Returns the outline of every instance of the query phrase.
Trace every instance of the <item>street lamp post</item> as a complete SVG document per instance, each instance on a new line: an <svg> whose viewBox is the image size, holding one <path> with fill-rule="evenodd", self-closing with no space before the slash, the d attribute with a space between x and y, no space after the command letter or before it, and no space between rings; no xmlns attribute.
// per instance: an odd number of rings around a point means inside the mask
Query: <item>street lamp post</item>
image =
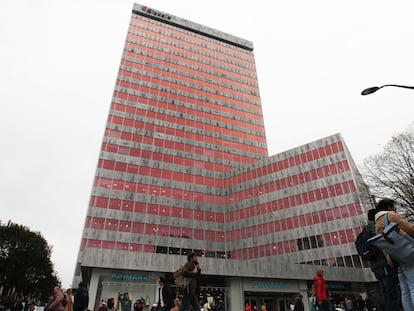
<svg viewBox="0 0 414 311"><path fill-rule="evenodd" d="M373 93L384 87L388 87L389 86L393 87L397 87L409 89L414 89L414 86L408 86L392 84L388 84L378 87L377 86L371 87L366 89L361 92L361 95L368 95Z"/></svg>

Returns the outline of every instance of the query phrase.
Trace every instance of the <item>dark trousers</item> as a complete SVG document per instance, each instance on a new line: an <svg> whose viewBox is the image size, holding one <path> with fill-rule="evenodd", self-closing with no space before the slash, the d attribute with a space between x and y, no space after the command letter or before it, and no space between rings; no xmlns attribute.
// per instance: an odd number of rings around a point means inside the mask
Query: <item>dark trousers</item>
<svg viewBox="0 0 414 311"><path fill-rule="evenodd" d="M189 305L191 304L192 308L192 311L198 311L200 310L200 306L197 295L195 292L193 294L192 292L188 293L187 292L185 289L184 292L183 296L179 309L179 311L186 311Z"/></svg>
<svg viewBox="0 0 414 311"><path fill-rule="evenodd" d="M374 271L374 273L379 282L382 289L383 294L384 298L384 311L395 311L402 310L401 297L399 286L399 281L397 271L397 269L389 267L384 267L378 269Z"/></svg>
<svg viewBox="0 0 414 311"><path fill-rule="evenodd" d="M326 300L319 303L318 304L319 311L331 311L330 304L328 300Z"/></svg>

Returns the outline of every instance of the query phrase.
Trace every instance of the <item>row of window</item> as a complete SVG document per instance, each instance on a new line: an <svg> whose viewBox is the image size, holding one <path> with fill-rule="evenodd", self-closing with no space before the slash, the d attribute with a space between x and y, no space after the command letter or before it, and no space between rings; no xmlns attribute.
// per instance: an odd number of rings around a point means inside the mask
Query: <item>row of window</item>
<svg viewBox="0 0 414 311"><path fill-rule="evenodd" d="M302 264L315 265L322 266L336 266L341 267L360 268L365 267L363 268L368 268L369 266L366 262L362 261L359 255L353 255L351 256L344 256L336 257L325 259L318 259L310 261L304 262L299 263Z"/></svg>
<svg viewBox="0 0 414 311"><path fill-rule="evenodd" d="M158 253L164 254L183 255L187 255L192 252L194 252L198 256L202 257L219 258L226 258L226 253L222 251L203 250L195 249L194 250L186 248L169 247L163 246L156 246L155 248L155 252Z"/></svg>
<svg viewBox="0 0 414 311"><path fill-rule="evenodd" d="M218 150L220 145L236 148L241 145L245 145L266 148L265 141L265 137L255 136L251 134L242 133L232 129L216 129L214 133L214 126L207 124L198 124L204 128L196 128L190 127L196 122L178 118L174 116L164 115L153 120L155 121L151 123L149 117L156 115L156 113L150 113L131 118L128 115L124 116L118 116L120 110L111 110L108 119L108 124L121 126L117 127L127 133L136 133L161 138L172 143L176 142L193 141L193 145L200 145L205 142L205 138L210 139L207 145L211 143L214 149ZM123 108L113 103L112 108ZM145 110L136 108L136 112L142 111L145 114ZM208 150L205 144L202 149Z"/></svg>
<svg viewBox="0 0 414 311"><path fill-rule="evenodd" d="M180 255L187 255L191 252L195 253L200 257L205 257L226 259L237 259L231 257L231 253L222 251L205 250L184 248L179 248L163 246L155 246L149 245L143 246L124 243L117 245L114 242L110 243L104 243L98 240L87 240L83 239L82 244L81 251L86 247L95 247L109 249L115 249L127 251L141 251L142 247L144 248L146 252L151 252L163 254ZM317 259L305 262L300 262L299 264L315 265L320 266L333 266L355 268L368 268L369 266L367 262L362 261L359 255L356 254L351 256L341 256L324 259Z"/></svg>
<svg viewBox="0 0 414 311"><path fill-rule="evenodd" d="M170 93L161 89L156 89L143 85L137 90L123 87L115 86L114 94L113 98L123 99L129 101L125 104L132 106L138 101L132 101L141 98L141 102L148 97L154 99L167 103ZM246 127L258 132L263 133L264 129L264 125L257 120L247 119L243 119L238 116L232 116L230 119L223 116L215 115L211 115L216 125L221 125L220 128L229 127L225 124L232 124L232 126L241 127L241 128ZM183 119L204 122L208 122L209 119L205 118L205 113L201 116L194 114L190 114L182 114ZM181 114L169 109L164 111L165 115L179 116ZM189 98L182 94L181 96L177 96L177 99L182 101ZM193 100L200 104L202 102ZM193 111L197 113L197 110Z"/></svg>
<svg viewBox="0 0 414 311"><path fill-rule="evenodd" d="M242 101L256 103L258 95L253 97L250 93L254 92L258 94L258 86L248 81L245 77L233 76L217 72L214 67L201 67L185 63L178 59L177 60L166 63L161 60L153 61L161 57L151 51L151 53L147 53L140 50L141 55L138 55L136 49L133 51L124 50L122 62L129 62L129 67L140 67L134 64L145 65L149 65L154 69L150 72L158 71L166 74L170 72L174 72L184 77L196 84L204 84L207 86L212 86L214 90L222 87L229 90L233 90L241 95L238 99ZM245 92L237 92L236 88L239 88Z"/></svg>
<svg viewBox="0 0 414 311"><path fill-rule="evenodd" d="M163 42L172 40L180 45L185 45L191 51L208 50L210 55L217 55L217 57L231 63L236 64L240 67L250 67L255 65L252 52L247 49L241 49L232 45L231 48L229 45L217 40L213 39L208 36L200 35L193 32L183 31L176 27L170 27L164 24L155 24L144 21L140 21L139 23L136 23L132 20L128 31L134 33L139 33L144 32L150 34L154 37L159 37L163 39Z"/></svg>
<svg viewBox="0 0 414 311"><path fill-rule="evenodd" d="M160 125L156 125L149 122L132 120L110 114L108 118L107 128L116 129L111 135L115 135L119 137L109 136L115 138L130 137L126 140L143 141L145 136L151 139L157 139L166 142L160 145L168 144L177 146L177 150L182 150L198 148L202 152L198 154L204 155L204 151L209 150L218 153L218 158L226 158L224 153L232 153L232 156L243 155L243 151L247 151L249 146L262 149L262 156L266 151L266 145L260 142L263 138L257 137L257 140L247 140L227 135L221 135L224 137L217 137L217 135L210 135L214 132L208 131L200 130L195 133L192 131L186 131L188 124L183 125L178 122L176 127L167 127ZM147 111L147 118L156 117L156 113ZM171 121L176 117L166 116L165 122ZM229 130L228 134L234 131ZM132 138L136 135L136 139ZM245 135L250 137L251 135Z"/></svg>
<svg viewBox="0 0 414 311"><path fill-rule="evenodd" d="M247 181L252 180L266 176L276 172L281 172L285 170L290 170L295 167L299 167L300 165L328 157L337 154L342 153L344 149L343 143L340 141L335 143L322 146L282 160L275 161L271 159L269 164L259 167L255 167L255 165L247 165L242 168L246 171L239 174L235 174L224 179L224 187L230 187L233 185L239 185ZM297 175L298 179L302 179L306 182L320 178L329 176L346 171L350 169L348 161L341 161L332 166L329 167L325 166L316 168L306 172ZM229 175L238 172L234 171L226 173ZM291 184L290 180L287 184ZM304 178L300 178L301 175ZM296 181L292 181L294 184Z"/></svg>
<svg viewBox="0 0 414 311"><path fill-rule="evenodd" d="M300 251L295 240L291 240L289 241L275 242L263 245L258 245L251 247L229 251L198 250L201 256L234 259L251 259L297 252ZM183 255L188 253L191 250L187 248L183 249L175 247L170 247L159 245L158 246L142 244L117 241L82 239L81 250L88 247L96 248L111 249L140 252L151 252L169 254L179 254ZM316 248L323 247L329 247L337 245L352 243L355 241L355 238L360 231L360 228L348 229L335 232L326 233L320 236L320 245L316 244ZM326 265L330 265L328 260Z"/></svg>
<svg viewBox="0 0 414 311"><path fill-rule="evenodd" d="M178 171L197 174L199 175L204 174L211 177L215 173L212 171L204 171L209 169L217 171L218 168L224 168L219 170L221 173L232 168L241 162L248 163L255 161L261 156L259 152L264 150L254 147L248 147L246 151L238 155L226 154L208 149L204 155L195 154L196 148L189 145L178 144L179 149L175 149L176 144L174 144L174 149L167 149L166 146L170 144L160 139L155 139L145 136L122 134L122 139L126 142L123 142L126 146L119 145L120 142L118 138L110 136L106 136L101 149L106 152L101 158L115 160L121 162L138 163L142 163L147 166L160 167L159 163L149 159L141 159L136 157L143 153L138 147L146 148L145 150L159 155L158 158L162 157L168 160L170 157L178 157L173 162L189 164L193 163L192 167L179 168ZM131 141L125 141L129 136L134 140ZM154 147L153 142L161 144ZM117 143L117 144L106 143L105 141ZM130 147L127 145L132 145L137 148ZM154 148L148 151L149 147Z"/></svg>
<svg viewBox="0 0 414 311"><path fill-rule="evenodd" d="M152 69L149 72L156 76L169 75L169 73L174 73L187 80L192 84L204 85L209 88L217 90L210 93L210 94L214 94L218 93L218 89L222 88L229 91L226 100L227 101L236 100L243 103L249 104L253 107L261 106L257 86L248 87L248 82L237 77L227 77L224 75L217 75L216 71L196 70L196 69L184 64L179 65L179 62L171 62L167 64L157 62L157 63L146 61L149 56L152 60L151 54L146 57L140 56L134 52L125 50L121 65L128 66L127 70L132 71L132 68L142 68L142 66L148 66ZM237 89L243 89L245 92L238 91ZM120 69L126 69L121 67Z"/></svg>
<svg viewBox="0 0 414 311"><path fill-rule="evenodd" d="M185 64L168 63L166 64L162 63L158 64L153 62L143 62L143 64L153 67L153 73L160 76L172 69L178 71L183 71L188 73L191 78L191 82L194 83L199 82L201 77L215 79L220 79L214 71L209 71L203 70L199 67L194 68L191 66L185 66ZM244 93L234 90L230 91L231 89L227 88L228 92L225 98L227 100L236 100L236 102L246 103L257 106L259 105L260 101L259 97ZM137 62L138 63L142 62L140 58L134 52L124 51L123 58L123 63L129 62L133 63ZM171 90L171 94L174 91L174 94L184 95L189 98L194 97L194 93L185 93L179 90ZM210 96L201 99L208 100L217 103L218 101ZM240 79L240 83L246 82L244 80ZM226 80L223 77L222 80ZM219 99L223 99L220 96Z"/></svg>
<svg viewBox="0 0 414 311"><path fill-rule="evenodd" d="M209 49L215 52L237 59L247 65L254 63L253 55L250 51L232 46L217 40L185 30L163 23L136 17L131 18L131 26L146 30L157 31L156 35L159 34L164 34L177 40L185 43L185 45L194 45ZM134 21L135 18L137 22Z"/></svg>
<svg viewBox="0 0 414 311"><path fill-rule="evenodd" d="M252 112L260 108L260 101L257 86L249 90L241 79L239 84L232 80L228 80L224 78L219 78L210 74L188 69L187 71L182 71L183 68L175 64L171 64L168 66L160 66L146 61L143 58L139 59L135 58L130 60L129 59L123 59L119 71L123 70L126 77L129 74L124 71L138 73L146 76L157 77L157 78L167 80L175 78L177 80L185 80L193 86L191 88L196 90L192 93L197 93L199 87L203 86L203 88L212 90L207 98L215 96L215 103L223 107L230 106L240 110L247 106ZM236 96L226 96L225 101L221 101L221 97L217 97L218 89L224 89L235 95L240 95L236 101ZM245 92L237 91L238 87L246 91ZM243 107L237 107L238 102ZM198 85L195 87L192 85Z"/></svg>
<svg viewBox="0 0 414 311"><path fill-rule="evenodd" d="M126 41L126 47L131 43L135 45L144 43L154 43L152 46L157 49L157 48L161 47L160 51L163 51L183 59L184 60L194 60L198 61L202 60L202 64L209 65L216 65L220 68L226 69L226 71L238 74L243 74L246 72L255 72L255 68L254 64L246 65L231 58L227 57L222 58L218 53L212 53L211 49L207 48L205 49L200 47L194 49L192 44L182 44L184 43L171 37L167 37L163 35L159 36L155 36L149 31L141 31L136 27L131 26Z"/></svg>
<svg viewBox="0 0 414 311"><path fill-rule="evenodd" d="M136 53L144 56L139 59L140 61L133 63L134 67L129 67L130 72L132 68L138 68L137 64L142 63L142 65L138 73L144 75L149 78L158 78L164 80L166 85L172 82L176 83L178 88L185 89L192 89L194 94L207 94L209 99L215 95L215 99L220 100L223 98L234 98L241 99L245 102L255 106L256 110L258 107L259 99L258 88L247 88L246 84L242 87L238 87L237 85L225 83L229 79L217 78L215 82L205 78L206 74L201 74L197 71L179 66L179 62L172 62L167 60L167 65L165 59L157 59L156 55L149 54L143 51L139 51ZM162 76L153 75L152 68L160 68L165 69L164 75ZM181 70L185 68L185 72ZM253 114L256 111L252 110Z"/></svg>
<svg viewBox="0 0 414 311"><path fill-rule="evenodd" d="M105 140L111 141L117 144L111 144L113 147L105 149L108 151L111 149L123 149L123 154L128 151L130 155L137 154L136 148L125 149L129 146L122 146L122 140L143 145L162 147L168 149L164 153L184 158L190 158L194 163L211 162L232 167L240 163L248 163L256 160L261 157L265 156L266 150L256 146L242 145L239 150L231 147L217 147L223 142L215 138L209 138L204 150L210 150L199 154L195 154L195 151L199 151L203 142L194 140L191 142L197 145L187 144L185 139L181 139L181 142L175 142L141 134L134 134L114 129L106 129ZM109 127L118 128L122 126L113 126L109 125ZM117 147L121 144L121 148Z"/></svg>
<svg viewBox="0 0 414 311"><path fill-rule="evenodd" d="M202 153L202 149L194 146L187 150L192 156L192 158L186 158L184 154L173 153L168 151L175 150L176 146L170 142L154 141L159 145L153 150L146 150L140 146L136 146L139 148L130 148L123 146L103 143L102 150L108 152L116 154L124 154L143 159L148 159L153 161L144 163L144 166L131 163L101 159L105 165L99 167L146 176L161 175L166 174L162 179L170 179L178 181L190 179L184 175L178 176L173 176L169 173L174 172L195 175L203 175L207 177L218 178L222 179L222 175L217 175L211 172L229 170L232 166L223 166L219 163L201 162L193 155ZM224 188L230 188L230 193L234 193L240 190L247 189L253 185L256 192L249 195L256 195L271 191L266 189L266 184L279 180L280 186L275 189L280 189L303 183L314 181L318 179L349 171L350 167L347 161L341 161L317 168L302 172L302 173L284 178L278 175L285 170L332 155L333 152L337 153L342 152L343 144L340 142L318 148L299 155L282 160L249 170L239 174L238 175L236 170L232 171L233 176L223 177ZM189 169L180 167L185 166L195 168L207 169L209 171L187 170ZM215 156L211 150L204 149L204 154L208 157ZM131 139L131 137L124 137L125 133L120 133L120 135L110 135L123 139ZM149 171L154 168L160 168L162 173L157 175L157 171L151 172ZM249 181L255 181L259 178L261 182L253 184Z"/></svg>
<svg viewBox="0 0 414 311"><path fill-rule="evenodd" d="M233 88L228 88L211 85L211 87L199 80L198 77L192 74L187 77L179 73L172 72L173 67L168 66L169 72L161 76L153 74L146 74L150 68L157 64L161 67L164 66L160 61L155 61L149 66L145 64L135 73L120 68L118 75L118 80L130 83L131 85L127 87L137 90L141 84L147 86L168 91L172 94L177 94L185 92L189 98L205 101L206 97L210 101L215 100L218 106L230 106L231 103L228 103L227 99L235 99L239 103L244 103L241 107L234 105L230 107L241 117L244 115L238 112L243 110L255 118L261 114L259 103L260 101L259 96L253 92L246 93L246 90L240 91ZM242 109L249 106L255 109ZM201 106L197 109L201 110L205 107ZM184 102L184 105L191 105L187 102ZM219 109L221 114L224 109Z"/></svg>
<svg viewBox="0 0 414 311"><path fill-rule="evenodd" d="M164 98L157 94L152 99L161 100L173 105L173 101L177 101L182 106L186 106L200 110L206 107L210 109L216 108L220 111L226 111L226 108L235 109L243 111L250 111L261 110L259 98L248 95L242 97L234 98L237 96L228 96L223 102L216 92L210 93L208 97L200 97L205 102L205 106L201 106L193 105L192 102L197 99L193 95L193 93L187 93L188 96L184 96L180 93L170 89L168 96L164 96ZM152 76L155 76L160 79L163 75L168 77L169 72L173 72L194 83L200 83L208 85L209 82L200 81L201 76L195 75L199 73L191 73L191 69L189 73L179 72L180 67L174 65L160 69L154 67L149 63L142 62L142 64L137 60L123 60L120 69L120 73L124 76L128 76L130 72L135 72L142 73L143 80L147 79L144 70L151 70ZM219 86L221 85L214 86L211 82L209 86L220 88L225 88L225 86ZM134 90L132 90L128 93L134 94ZM250 96L250 101L245 99ZM142 95L145 99L145 95Z"/></svg>
<svg viewBox="0 0 414 311"><path fill-rule="evenodd" d="M181 70L182 68L175 65L164 67L163 74L160 75L161 70L155 67L150 63L146 62L145 59L134 59L133 61L123 60L120 66L118 75L129 77L134 73L137 78L138 75L144 79L144 77L161 79L167 81L186 81L185 83L190 84L190 87L195 89L195 93L198 93L199 88L209 90L209 97L218 94L218 89L235 90L241 89L245 91L243 94L241 91L240 95L249 97L250 101L237 101L232 98L228 98L224 101L220 101L220 98L217 98L217 106L224 107L219 110L225 110L226 107L231 107L238 110L244 111L244 109L249 109L248 111L253 112L260 108L260 104L257 86L253 88L249 88L241 83L239 88L232 80L232 84L226 83L225 79L214 77L214 79L210 79L208 75L202 73L184 72ZM184 104L188 104L188 102L184 102ZM211 105L208 101L207 105ZM239 107L237 103L242 106Z"/></svg>
<svg viewBox="0 0 414 311"><path fill-rule="evenodd" d="M220 178L219 174L233 168L230 163L222 164L209 160L215 153L206 152L204 156L193 155L193 158L187 158L188 154L172 149L165 149L166 145L162 144L163 147L158 147L153 151L110 144L104 142L101 149L104 153L99 160L116 162L116 165L122 167L125 163L129 163L124 171L130 174L139 174L140 169L146 172L153 168L161 167L163 172L167 170L165 179L178 180L184 180L183 174L179 179L168 178L168 172L174 168L174 172L179 172L185 174L198 175L202 175L208 178ZM126 176L125 179L138 178L141 176ZM130 159L126 158L122 160L121 155L134 158ZM118 173L123 171L114 168ZM141 163L144 165L137 165L133 163ZM111 169L109 163L107 169ZM146 176L152 176L149 172ZM187 180L191 177L184 177ZM175 165L172 168L171 164Z"/></svg>
<svg viewBox="0 0 414 311"><path fill-rule="evenodd" d="M186 200L216 204L228 204L237 205L237 202L251 199L259 196L252 196L253 190L245 190L241 191L236 194L222 195L221 192L213 189L211 194L200 191L205 191L205 184L197 191L190 189L186 190L164 186L155 184L162 182L156 179L161 179L162 170L158 169L151 169L147 168L147 172L151 174L151 178L146 181L152 181L150 185L144 181L140 184L133 181L116 180L109 178L99 177L95 177L94 183L94 187L128 192L145 194L153 196L171 198L178 200ZM317 189L296 194L272 201L277 205L288 207L306 204L338 196L349 193L355 192L355 186L353 180L338 183ZM270 191L266 193L273 193L290 187L290 186L277 180L269 183L267 188L262 189ZM175 180L173 176L177 177L183 173L172 173L172 180L186 182L184 179ZM189 177L188 182L195 183L191 175L185 175ZM152 173L158 171L159 178L152 176ZM180 186L180 183L175 183L174 187ZM140 173L145 173L144 166ZM258 194L265 195L259 191L258 189ZM167 184L168 180L163 182Z"/></svg>
<svg viewBox="0 0 414 311"><path fill-rule="evenodd" d="M205 122L209 119L211 123L218 123L219 122L223 124L222 128L232 128L237 127L238 123L244 125L241 127L246 127L251 128L251 124L259 125L258 130L264 137L262 119L259 115L254 117L251 115L239 116L238 114L224 113L216 109L199 109L199 105L203 102L199 100L194 100L194 104L189 107L179 105L180 102L175 101L168 104L159 102L158 105L149 105L149 103L146 99L144 103L142 99L137 102L140 104L132 106L132 107L143 110L144 114L150 112L157 113L164 116L179 117L179 120L175 119L177 121L190 119L197 119ZM148 94L157 94L159 96L169 92L162 89L158 90L143 84L136 89L129 89L131 94L125 91L130 87L129 83L122 81L117 81L116 91L129 94L127 95L137 96L136 92L148 91ZM127 99L131 101L131 96ZM140 106L145 105L144 108Z"/></svg>
<svg viewBox="0 0 414 311"><path fill-rule="evenodd" d="M247 163L255 161L266 155L266 149L258 146L234 143L227 144L226 142L218 138L213 138L201 135L194 135L199 138L190 140L178 137L175 137L175 141L167 140L155 137L153 132L115 124L107 123L107 128L105 131L105 138L115 146L119 145L127 147L130 143L145 144L151 146L164 146L164 148L170 148L166 146L173 146L168 153L182 157L186 157L207 162L212 161L216 163L224 164L232 166L238 163L230 162L232 161ZM197 150L203 149L207 151L200 154L193 154ZM135 134L129 132L139 132Z"/></svg>
<svg viewBox="0 0 414 311"><path fill-rule="evenodd" d="M259 126L249 123L243 122L236 117L229 122L230 119L224 120L218 115L214 113L210 113L211 119L205 118L205 112L199 112L196 106L182 108L178 105L175 105L175 101L168 102L156 100L156 96L150 96L144 99L137 96L126 93L118 93L114 96L128 101L123 102L115 98L111 106L111 114L123 113L123 123L130 122L131 126L137 129L133 121L138 121L146 123L143 128L156 125L171 129L179 129L194 133L208 133L213 137L220 138L228 136L233 137L239 137L248 141L258 140L260 144L265 144L266 140L263 126ZM176 111L179 109L186 109L183 111ZM163 114L157 113L163 110ZM192 112L195 116L187 113ZM132 101L135 104L131 105Z"/></svg>
<svg viewBox="0 0 414 311"><path fill-rule="evenodd" d="M246 220L240 223L240 228L222 231L186 228L179 226L174 226L167 224L148 223L97 217L87 217L85 227L94 229L125 232L130 232L136 234L141 234L212 241L221 242L228 241L226 242L238 241L265 235L292 230L325 223L332 221L347 219L354 217L361 214L361 208L359 204L349 204L338 207L273 221L269 221L265 223L251 225L253 215L241 218ZM183 218L203 222L207 225L212 222L222 224L229 224L229 220L225 216L225 214L208 211L192 211L194 210L175 207L163 207L161 210L156 204L149 204L130 202L128 208L134 209L134 213L140 213L144 215L158 215L170 218ZM356 236L350 232L341 231L318 236L323 246L337 245L332 242L338 234L341 238L342 243L353 242ZM307 249L305 245L313 245L311 240L305 241L306 238L289 241L290 244L296 244L297 250ZM99 198L94 203L96 207L107 207L102 205L105 201ZM320 245L315 243L315 247ZM164 218L167 223L169 222Z"/></svg>
<svg viewBox="0 0 414 311"><path fill-rule="evenodd" d="M104 183L104 188L108 188L133 192L142 192L136 188L139 188L146 193L146 185L156 178L163 179L163 181L158 181L156 186L152 183L153 189L159 189L153 193L169 193L172 191L183 189L196 193L205 193L206 189L210 192L224 198L225 201L232 203L257 197L262 195L269 194L301 184L307 183L325 177L341 173L345 170L349 169L346 161L340 162L316 169L304 172L299 175L295 175L278 179L272 174L269 179L263 180L262 184L258 185L252 180L245 180L241 182L254 187L241 187L236 190L224 191L228 194L223 196L224 190L221 177L216 178L200 175L196 175L190 168L199 167L193 159L178 158L161 154L155 154L149 151L141 150L140 155L143 158L149 158L153 159L152 163L145 163L145 160L140 160L141 165L129 164L126 163L100 159L98 163L98 168L121 172L125 172L137 175L131 180L129 175L122 180L115 177L111 178L105 177L103 171L97 179ZM289 205L288 201L299 203L290 203L290 205L300 205L306 200L312 202L316 200L331 197L333 193L340 195L351 192L355 187L348 183L333 185L287 198L283 198L283 205ZM191 187L183 184L181 188L180 182L191 183ZM109 145L104 149L111 152ZM172 183L167 181L174 181L174 189L172 189ZM208 188L209 187L215 187L219 189ZM251 176L244 176L247 178Z"/></svg>
<svg viewBox="0 0 414 311"><path fill-rule="evenodd" d="M163 168L150 167L140 160L140 165L131 164L127 166L126 163L121 162L117 164L117 168L132 174L136 173L141 177L146 176L150 178L141 182L130 181L101 177L96 176L94 186L104 188L156 195L165 194L166 197L183 198L183 190L179 182L188 182L194 184L196 180L200 181L198 190L196 187L187 188L191 200L193 196L208 195L204 193L207 186L205 182L213 183L213 180L205 179L200 177L196 178L191 170L194 166L195 162L191 159L182 159L182 163L184 171L172 171L172 167L167 170ZM223 196L221 189L211 189L212 193L219 197L214 201L221 202L233 203L257 197L261 195L270 194L302 184L317 180L325 175L329 176L342 173L345 169L349 169L345 160L337 163L309 171L304 172L300 174L278 179L274 176L270 176L259 185L253 182L249 183L249 180L242 180L241 183L249 184L254 187L247 189L240 188L231 190L228 194ZM316 189L279 199L282 205L300 205L349 193L355 191L355 186L353 181L344 181L324 187ZM167 157L161 154L155 154L147 152L148 156L164 163L179 164L179 161L175 161L173 156ZM108 169L115 168L115 163L110 161L104 161L102 168ZM174 187L170 182L170 186L166 186L169 180L175 181ZM164 179L155 183L156 179ZM141 151L141 156L146 155ZM185 167L189 167L187 173ZM251 176L244 175L246 178Z"/></svg>

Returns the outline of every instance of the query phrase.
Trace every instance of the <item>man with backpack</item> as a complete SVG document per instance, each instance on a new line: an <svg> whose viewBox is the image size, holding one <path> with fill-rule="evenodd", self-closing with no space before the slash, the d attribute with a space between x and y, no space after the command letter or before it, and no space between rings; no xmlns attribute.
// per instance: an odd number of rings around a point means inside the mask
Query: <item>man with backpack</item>
<svg viewBox="0 0 414 311"><path fill-rule="evenodd" d="M183 297L178 311L186 311L191 304L192 310L200 310L200 305L198 300L199 284L199 278L201 274L201 269L198 260L198 255L194 253L190 253L187 257L188 260L183 267L181 272L184 277L191 280L188 285L183 291Z"/></svg>
<svg viewBox="0 0 414 311"><path fill-rule="evenodd" d="M376 209L370 209L368 212L368 222L363 231L357 238L356 245L358 253L362 259L368 261L371 270L379 282L381 287L384 299L384 311L396 311L402 309L401 299L398 276L397 263L393 262L388 263L384 253L373 245L366 242L366 240L376 235L375 226L376 226L375 219Z"/></svg>

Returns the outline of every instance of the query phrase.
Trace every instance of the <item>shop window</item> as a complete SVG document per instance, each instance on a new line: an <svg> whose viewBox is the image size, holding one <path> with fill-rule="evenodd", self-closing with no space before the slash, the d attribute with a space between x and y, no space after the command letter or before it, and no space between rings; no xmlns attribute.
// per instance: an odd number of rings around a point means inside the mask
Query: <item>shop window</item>
<svg viewBox="0 0 414 311"><path fill-rule="evenodd" d="M156 246L156 253L168 254L167 253L167 247L163 246Z"/></svg>
<svg viewBox="0 0 414 311"><path fill-rule="evenodd" d="M181 255L187 255L192 252L192 249L184 248L182 248L181 251Z"/></svg>
<svg viewBox="0 0 414 311"><path fill-rule="evenodd" d="M217 251L217 258L226 258L226 253L225 252Z"/></svg>
<svg viewBox="0 0 414 311"><path fill-rule="evenodd" d="M194 249L194 252L197 256L202 257L204 256L204 252L205 251L201 250Z"/></svg>
<svg viewBox="0 0 414 311"><path fill-rule="evenodd" d="M206 251L204 256L207 257L215 258L216 256L216 252L214 251Z"/></svg>
<svg viewBox="0 0 414 311"><path fill-rule="evenodd" d="M180 248L173 247L169 247L168 253L171 254L180 255L181 251L180 252Z"/></svg>

